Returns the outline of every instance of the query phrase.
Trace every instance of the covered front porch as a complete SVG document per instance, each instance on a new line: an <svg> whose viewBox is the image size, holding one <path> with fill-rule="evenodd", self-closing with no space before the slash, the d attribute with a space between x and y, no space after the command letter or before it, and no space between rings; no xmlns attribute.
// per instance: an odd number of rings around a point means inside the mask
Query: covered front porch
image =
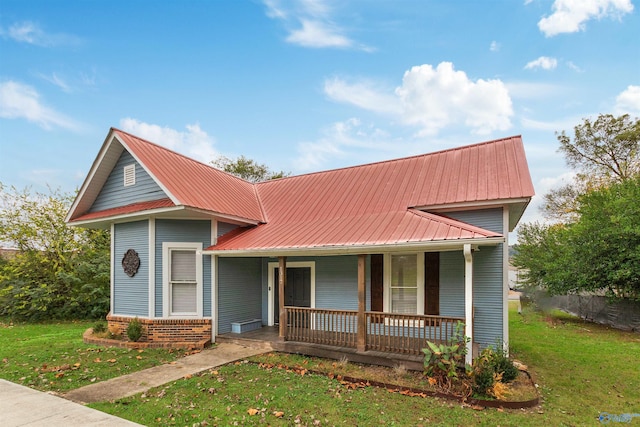
<svg viewBox="0 0 640 427"><path fill-rule="evenodd" d="M371 257L367 263L367 255L357 255L357 290L357 310L318 308L314 304L291 304L292 296L286 295L287 283L287 257L278 257L278 263L271 263L273 281L268 286L269 294L274 293L273 306L269 306L269 313L274 313L261 329L240 333L223 333L216 336L217 341L243 340L250 345L261 345L266 342L274 350L340 359L344 357L350 360L392 366L399 364L412 365L414 369L421 369L423 357L422 349L427 347L427 341L442 343L452 338L459 323L463 324L462 334L473 337L472 281L473 263L471 244L461 247L464 257L464 295L457 294L463 304L465 316L398 313L372 306L371 298L367 299L366 292L372 292L371 275L365 270L371 267ZM474 354L474 342L469 342L468 347L468 362ZM310 294L315 294L315 283ZM302 296L297 300L304 301L306 297ZM316 274L311 270L312 278Z"/></svg>

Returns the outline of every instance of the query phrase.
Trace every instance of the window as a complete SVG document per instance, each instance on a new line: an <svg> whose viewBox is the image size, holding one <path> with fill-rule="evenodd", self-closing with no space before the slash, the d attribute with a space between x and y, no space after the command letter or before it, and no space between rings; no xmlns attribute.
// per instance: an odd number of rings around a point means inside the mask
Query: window
<svg viewBox="0 0 640 427"><path fill-rule="evenodd" d="M164 316L202 316L202 256L197 252L202 249L202 243L174 243L164 242L163 247L163 254L164 310Z"/></svg>
<svg viewBox="0 0 640 427"><path fill-rule="evenodd" d="M414 253L410 254L384 254L384 311L392 313L415 315L416 314L424 314L424 253Z"/></svg>
<svg viewBox="0 0 640 427"><path fill-rule="evenodd" d="M418 291L417 276L417 255L413 255L392 255L391 260L391 281L390 285L391 295L391 312L403 314L417 314Z"/></svg>
<svg viewBox="0 0 640 427"><path fill-rule="evenodd" d="M125 187L134 185L135 183L135 164L131 164L124 167L124 185Z"/></svg>
<svg viewBox="0 0 640 427"><path fill-rule="evenodd" d="M196 295L197 291L196 268L196 252L193 250L171 250L170 255L170 277L171 299L171 313L192 314L197 314L197 306Z"/></svg>

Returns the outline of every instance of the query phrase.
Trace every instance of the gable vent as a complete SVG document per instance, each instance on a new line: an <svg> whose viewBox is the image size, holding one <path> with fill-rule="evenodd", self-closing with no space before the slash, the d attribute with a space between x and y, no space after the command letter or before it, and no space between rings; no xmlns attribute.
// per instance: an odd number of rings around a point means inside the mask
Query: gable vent
<svg viewBox="0 0 640 427"><path fill-rule="evenodd" d="M124 167L124 186L131 186L135 184L135 164L131 164Z"/></svg>

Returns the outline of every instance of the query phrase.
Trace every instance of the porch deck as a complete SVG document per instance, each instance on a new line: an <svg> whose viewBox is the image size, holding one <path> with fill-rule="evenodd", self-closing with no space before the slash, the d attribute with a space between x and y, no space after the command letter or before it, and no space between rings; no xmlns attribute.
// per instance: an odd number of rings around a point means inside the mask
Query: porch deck
<svg viewBox="0 0 640 427"><path fill-rule="evenodd" d="M272 349L273 351L319 357L337 360L346 359L352 362L393 367L404 365L407 369L418 370L423 370L423 356L369 350L364 352L358 352L355 348L304 342L284 341L279 338L279 331L277 326L273 327L265 326L261 328L240 334L234 333L227 333L216 336L216 342L230 342L256 348Z"/></svg>

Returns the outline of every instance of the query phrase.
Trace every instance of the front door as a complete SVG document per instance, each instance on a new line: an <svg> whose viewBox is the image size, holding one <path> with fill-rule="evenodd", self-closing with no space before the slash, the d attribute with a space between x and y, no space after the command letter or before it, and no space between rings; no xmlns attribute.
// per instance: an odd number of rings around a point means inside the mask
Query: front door
<svg viewBox="0 0 640 427"><path fill-rule="evenodd" d="M286 280L284 305L298 307L311 307L311 267L287 267L286 272L287 276ZM279 294L278 290L279 276L279 269L274 269L274 283L275 287L274 298L274 323L279 325Z"/></svg>

